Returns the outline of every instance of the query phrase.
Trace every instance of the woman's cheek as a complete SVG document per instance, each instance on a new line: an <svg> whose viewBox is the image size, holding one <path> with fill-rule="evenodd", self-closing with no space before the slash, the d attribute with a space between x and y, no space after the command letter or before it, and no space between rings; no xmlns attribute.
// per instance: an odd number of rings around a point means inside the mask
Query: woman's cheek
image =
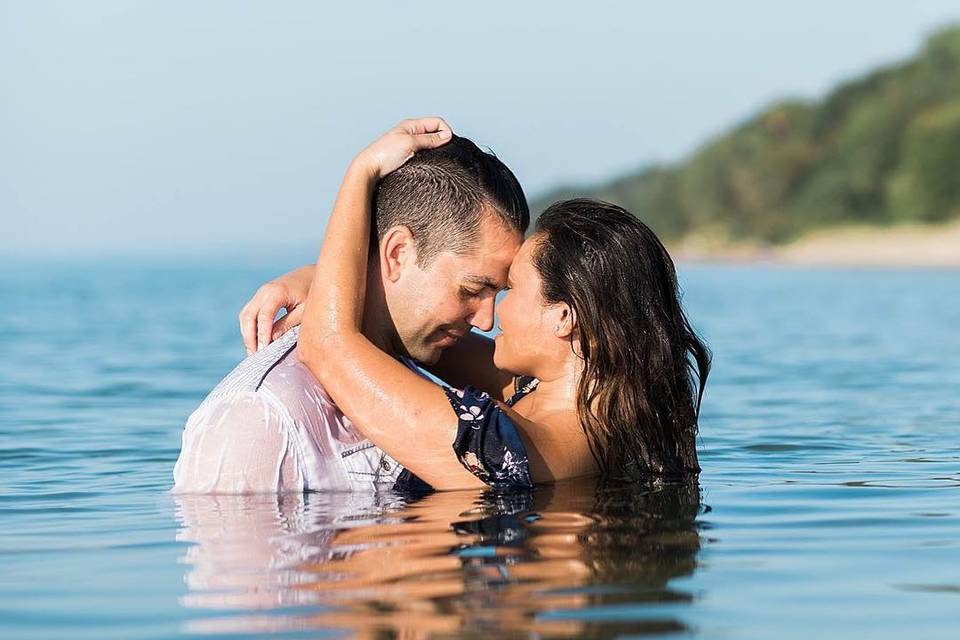
<svg viewBox="0 0 960 640"><path fill-rule="evenodd" d="M506 354L506 344L504 335L501 333L494 338L495 347L493 356L494 366L499 369L505 370L508 362L505 356Z"/></svg>

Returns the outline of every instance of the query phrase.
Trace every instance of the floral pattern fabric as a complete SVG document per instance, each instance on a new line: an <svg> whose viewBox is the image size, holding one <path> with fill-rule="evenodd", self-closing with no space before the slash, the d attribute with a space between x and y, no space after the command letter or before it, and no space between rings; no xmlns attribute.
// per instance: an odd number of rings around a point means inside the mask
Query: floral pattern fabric
<svg viewBox="0 0 960 640"><path fill-rule="evenodd" d="M480 479L495 489L525 489L533 486L529 470L529 460L516 425L510 417L488 394L468 385L464 390L445 388L448 399L458 418L458 432L453 445L454 451L463 466ZM507 402L508 407L531 390L526 388L521 390Z"/></svg>
<svg viewBox="0 0 960 640"><path fill-rule="evenodd" d="M448 399L458 418L458 428L453 448L458 459L464 467L493 488L499 490L532 489L533 485L530 474L528 457L517 427L510 417L489 394L469 386L462 390L443 387ZM393 489L400 491L430 490L429 485L405 469ZM535 389L539 381L527 380L505 404L510 407L521 398Z"/></svg>

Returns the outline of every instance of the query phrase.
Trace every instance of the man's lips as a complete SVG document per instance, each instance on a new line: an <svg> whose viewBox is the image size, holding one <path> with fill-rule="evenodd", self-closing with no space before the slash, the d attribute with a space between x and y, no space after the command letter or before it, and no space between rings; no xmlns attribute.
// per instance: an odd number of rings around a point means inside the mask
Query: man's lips
<svg viewBox="0 0 960 640"><path fill-rule="evenodd" d="M448 347L452 346L464 336L468 332L465 330L440 330L438 333L438 343L443 347Z"/></svg>

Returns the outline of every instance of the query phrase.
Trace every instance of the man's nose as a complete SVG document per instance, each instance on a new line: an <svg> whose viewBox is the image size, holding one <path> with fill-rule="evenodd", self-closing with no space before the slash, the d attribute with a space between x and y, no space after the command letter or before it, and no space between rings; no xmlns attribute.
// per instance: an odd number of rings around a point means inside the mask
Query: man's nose
<svg viewBox="0 0 960 640"><path fill-rule="evenodd" d="M478 329L482 331L488 332L493 329L494 323L495 296L488 296L481 300L477 309L470 318L470 324Z"/></svg>

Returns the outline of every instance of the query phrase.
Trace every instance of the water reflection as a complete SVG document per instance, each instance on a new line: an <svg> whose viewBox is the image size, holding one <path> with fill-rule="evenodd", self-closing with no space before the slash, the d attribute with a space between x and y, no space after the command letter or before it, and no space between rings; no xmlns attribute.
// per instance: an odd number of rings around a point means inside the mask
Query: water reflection
<svg viewBox="0 0 960 640"><path fill-rule="evenodd" d="M328 494L273 496L177 496L178 539L193 543L185 555L187 589L182 605L209 614L189 624L194 633L274 632L330 629L347 630L360 637L385 635L414 638L469 634L506 636L599 637L622 633L680 631L686 628L676 608L693 600L692 594L671 586L672 579L692 574L701 544L696 518L700 510L699 487L695 483L655 487L601 485L592 480L562 483L527 493L504 495L476 492L446 492L413 497L386 492L374 495Z"/></svg>

